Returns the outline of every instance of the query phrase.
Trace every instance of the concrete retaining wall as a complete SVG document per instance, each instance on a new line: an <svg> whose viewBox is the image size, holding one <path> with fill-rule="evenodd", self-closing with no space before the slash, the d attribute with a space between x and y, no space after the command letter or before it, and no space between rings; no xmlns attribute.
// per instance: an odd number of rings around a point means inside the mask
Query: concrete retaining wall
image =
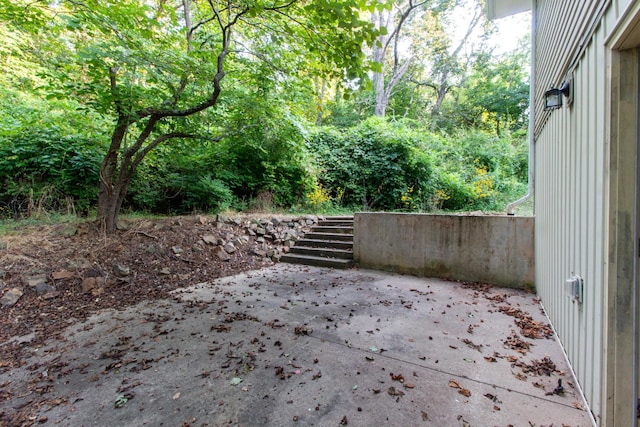
<svg viewBox="0 0 640 427"><path fill-rule="evenodd" d="M424 276L466 281L480 282L519 288L534 289L534 218L530 217L379 213L356 213L354 224L354 261L362 267L409 273Z"/></svg>

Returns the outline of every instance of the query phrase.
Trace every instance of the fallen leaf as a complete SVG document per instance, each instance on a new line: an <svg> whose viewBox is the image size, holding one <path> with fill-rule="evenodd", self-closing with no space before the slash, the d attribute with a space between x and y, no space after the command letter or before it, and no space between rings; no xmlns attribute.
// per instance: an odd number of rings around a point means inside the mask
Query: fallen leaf
<svg viewBox="0 0 640 427"><path fill-rule="evenodd" d="M448 385L453 388L461 388L461 387L457 381L453 380L449 380Z"/></svg>
<svg viewBox="0 0 640 427"><path fill-rule="evenodd" d="M239 385L243 380L241 379L243 378L235 377L231 379L230 384L231 385L236 386L234 385Z"/></svg>
<svg viewBox="0 0 640 427"><path fill-rule="evenodd" d="M52 273L52 279L57 280L66 279L70 279L75 277L75 273L74 272L66 271L62 270L64 271L60 271Z"/></svg>
<svg viewBox="0 0 640 427"><path fill-rule="evenodd" d="M341 425L348 425L348 421L347 416L344 416L341 421L340 424Z"/></svg>
<svg viewBox="0 0 640 427"><path fill-rule="evenodd" d="M120 408L124 406L128 401L129 400L125 395L121 395L117 397L114 403L114 405L116 408Z"/></svg>
<svg viewBox="0 0 640 427"><path fill-rule="evenodd" d="M412 389L416 386L412 383L407 383L403 385L405 386L404 387L408 389Z"/></svg>
<svg viewBox="0 0 640 427"><path fill-rule="evenodd" d="M390 376L393 381L405 382L404 381L405 379L403 375L401 374L396 374L398 375L391 373L390 372Z"/></svg>
<svg viewBox="0 0 640 427"><path fill-rule="evenodd" d="M497 362L497 359L495 357L489 356L485 356L484 359L489 362L493 363Z"/></svg>
<svg viewBox="0 0 640 427"><path fill-rule="evenodd" d="M179 392L178 392L174 394L172 398L174 400L176 400L180 398L181 393Z"/></svg>
<svg viewBox="0 0 640 427"><path fill-rule="evenodd" d="M514 374L517 379L523 381L527 381L527 376L523 374L519 373L515 374Z"/></svg>
<svg viewBox="0 0 640 427"><path fill-rule="evenodd" d="M429 419L428 415L425 411L421 411L422 420L424 421L428 421Z"/></svg>
<svg viewBox="0 0 640 427"><path fill-rule="evenodd" d="M458 391L458 393L463 395L467 397L470 397L471 395L471 393L469 389L464 388L460 388Z"/></svg>
<svg viewBox="0 0 640 427"><path fill-rule="evenodd" d="M400 390L397 390L395 387L391 386L393 387L389 387L388 391L387 391L390 396L403 396L405 393Z"/></svg>

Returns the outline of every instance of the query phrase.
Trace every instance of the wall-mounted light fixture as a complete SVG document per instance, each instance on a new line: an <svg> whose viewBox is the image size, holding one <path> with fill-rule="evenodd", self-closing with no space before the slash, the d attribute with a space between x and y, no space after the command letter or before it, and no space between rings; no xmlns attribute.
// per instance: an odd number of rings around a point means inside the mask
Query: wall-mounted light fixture
<svg viewBox="0 0 640 427"><path fill-rule="evenodd" d="M570 98L570 86L571 86L569 81L565 81L560 88L551 88L545 92L545 110L551 110L556 109L562 107L563 103L563 97Z"/></svg>

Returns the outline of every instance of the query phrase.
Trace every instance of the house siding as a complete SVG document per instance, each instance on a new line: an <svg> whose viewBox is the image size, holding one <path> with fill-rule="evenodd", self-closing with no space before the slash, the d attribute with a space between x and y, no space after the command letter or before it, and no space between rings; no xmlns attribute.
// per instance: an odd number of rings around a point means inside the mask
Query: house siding
<svg viewBox="0 0 640 427"><path fill-rule="evenodd" d="M534 13L535 39L535 82L534 132L535 148L536 284L539 295L563 345L585 396L597 421L604 424L601 418L606 402L606 346L608 290L608 161L609 74L606 40L631 0L580 1L537 0ZM557 110L544 112L544 93L550 86L557 87L565 80L573 77L573 105ZM564 292L565 281L575 274L584 279L584 298L582 304L574 303Z"/></svg>

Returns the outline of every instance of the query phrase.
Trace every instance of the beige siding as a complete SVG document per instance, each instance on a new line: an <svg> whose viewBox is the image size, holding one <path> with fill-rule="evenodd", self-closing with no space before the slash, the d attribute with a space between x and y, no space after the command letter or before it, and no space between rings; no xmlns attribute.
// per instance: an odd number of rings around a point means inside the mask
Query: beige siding
<svg viewBox="0 0 640 427"><path fill-rule="evenodd" d="M630 0L596 1L573 1L537 0L537 29L535 60L535 146L536 190L535 194L536 236L536 284L544 305L556 329L593 413L598 421L606 401L605 361L607 320L608 194L608 106L609 74L606 40ZM550 86L558 86L570 73L574 79L574 104L570 107L544 113L544 91ZM572 302L564 292L564 282L575 273L584 278L584 303L580 305Z"/></svg>
<svg viewBox="0 0 640 427"><path fill-rule="evenodd" d="M559 87L568 75L581 55L584 48L590 41L590 35L599 18L603 9L608 8L610 1L596 0L564 1L550 0L538 0L537 5L536 32L536 90L535 97L536 101L535 134L539 134L550 115L543 111L544 103L544 92L551 87Z"/></svg>

